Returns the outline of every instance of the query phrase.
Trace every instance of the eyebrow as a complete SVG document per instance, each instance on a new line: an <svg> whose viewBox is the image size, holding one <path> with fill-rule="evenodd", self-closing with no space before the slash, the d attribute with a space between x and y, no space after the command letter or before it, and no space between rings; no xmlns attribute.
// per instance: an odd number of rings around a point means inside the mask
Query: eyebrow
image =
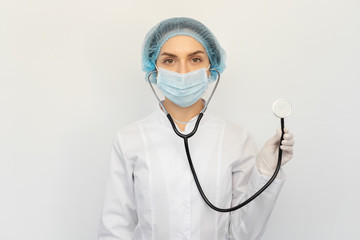
<svg viewBox="0 0 360 240"><path fill-rule="evenodd" d="M173 54L167 52L163 52L160 56L163 56L164 55L176 58L177 56Z"/></svg>
<svg viewBox="0 0 360 240"><path fill-rule="evenodd" d="M177 56L175 54L167 53L169 52L164 52L159 56L163 56L164 55L176 58ZM205 54L203 51L199 50L196 51L192 53L188 54L188 56L192 56L200 53Z"/></svg>

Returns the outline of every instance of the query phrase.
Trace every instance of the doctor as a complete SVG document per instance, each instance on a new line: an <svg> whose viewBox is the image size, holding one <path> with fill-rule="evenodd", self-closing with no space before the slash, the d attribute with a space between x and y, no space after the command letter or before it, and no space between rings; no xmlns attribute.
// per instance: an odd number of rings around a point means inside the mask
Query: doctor
<svg viewBox="0 0 360 240"><path fill-rule="evenodd" d="M98 232L99 240L162 240L177 239L210 240L244 239L249 240L261 239L281 188L286 178L282 169L273 183L256 199L241 209L230 213L219 213L208 207L199 194L189 168L182 140L174 132L162 108L158 105L151 115L119 131L113 145L111 156L109 175ZM161 22L150 30L145 39L142 55L143 69L146 73L146 79L151 72L156 70L156 74L152 74L150 78L166 96L162 104L175 121L178 129L185 134L191 132L198 115L203 108L205 102L201 97L210 82L215 80L217 76L216 70L222 73L225 68L225 53L210 30L200 22L189 18L171 18ZM206 112L195 135L189 141L193 163L204 191L211 202L218 207L227 208L241 203L263 186L271 176L276 166L280 131L267 141L262 149L258 152L254 142L249 133L242 127L217 118ZM283 143L283 165L292 158L294 139L292 134L286 128Z"/></svg>

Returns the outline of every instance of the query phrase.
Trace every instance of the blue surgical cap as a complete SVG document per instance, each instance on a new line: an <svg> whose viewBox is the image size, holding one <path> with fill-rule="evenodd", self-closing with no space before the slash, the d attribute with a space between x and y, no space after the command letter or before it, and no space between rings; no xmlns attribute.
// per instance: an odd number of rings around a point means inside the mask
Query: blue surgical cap
<svg viewBox="0 0 360 240"><path fill-rule="evenodd" d="M142 52L142 67L146 74L146 80L149 73L156 69L156 61L159 55L161 48L166 41L175 36L182 35L191 36L203 45L209 58L211 64L211 68L215 69L221 73L225 70L225 52L218 42L217 40L210 30L204 25L198 21L190 18L181 17L179 18L171 18L162 21L151 29L147 34L144 41ZM216 73L212 73L210 79L212 80L216 80ZM150 82L156 83L155 75L153 76Z"/></svg>

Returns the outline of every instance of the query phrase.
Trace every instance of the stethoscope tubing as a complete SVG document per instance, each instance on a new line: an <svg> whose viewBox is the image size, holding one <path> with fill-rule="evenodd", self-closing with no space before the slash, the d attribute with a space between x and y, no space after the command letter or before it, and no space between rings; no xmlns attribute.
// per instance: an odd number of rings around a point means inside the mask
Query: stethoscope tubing
<svg viewBox="0 0 360 240"><path fill-rule="evenodd" d="M178 131L172 118L169 113L167 116L172 126L175 133L184 140L184 144L189 165L195 182L199 192L201 196L207 205L214 210L220 212L231 212L239 209L243 207L252 201L261 194L264 190L270 186L270 185L275 179L281 167L282 157L282 151L280 147L283 139L284 133L284 118L281 118L281 135L278 156L278 160L276 168L272 176L265 185L245 201L233 207L229 208L220 208L215 206L209 201L204 192L199 181L197 176L196 171L193 165L189 148L188 139L193 136L196 132L201 119L203 117L203 113L200 113L194 128L192 132L188 134L183 134Z"/></svg>
<svg viewBox="0 0 360 240"><path fill-rule="evenodd" d="M150 76L154 73L156 73L156 71L151 72L148 76L148 81L158 101L170 122L171 125L175 133L184 140L184 144L187 157L190 168L195 182L199 192L201 196L207 205L214 210L220 212L231 212L239 209L243 207L252 201L261 194L264 190L270 186L270 185L275 179L279 172L281 167L282 157L282 151L280 147L283 139L284 133L284 118L281 118L281 135L279 147L278 152L278 160L276 168L272 176L265 185L245 201L233 207L229 208L220 208L215 206L209 201L204 192L199 181L197 176L196 171L193 165L190 152L189 147L188 139L194 135L197 131L201 120L214 93L218 85L220 78L220 73L214 69L209 69L216 71L218 75L217 76L216 83L207 102L202 110L199 114L193 130L187 134L183 134L179 132L170 114L166 110L156 93L152 85L150 80Z"/></svg>

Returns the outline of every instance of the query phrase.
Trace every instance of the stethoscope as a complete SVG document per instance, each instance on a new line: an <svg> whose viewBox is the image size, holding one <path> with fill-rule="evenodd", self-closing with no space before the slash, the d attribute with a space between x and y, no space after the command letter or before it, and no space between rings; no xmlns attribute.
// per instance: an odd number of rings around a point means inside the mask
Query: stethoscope
<svg viewBox="0 0 360 240"><path fill-rule="evenodd" d="M217 77L215 85L209 97L202 110L199 114L195 124L194 129L190 133L186 134L182 134L177 128L170 114L166 110L151 83L150 78L152 74L158 72L156 71L150 72L147 79L153 92L167 117L168 118L175 133L184 140L184 144L187 157L190 168L195 182L199 192L201 196L207 205L214 210L220 212L229 212L234 211L241 208L246 205L252 201L262 193L275 179L281 167L282 155L282 150L280 149L281 143L283 139L284 133L284 118L290 115L291 111L291 104L287 100L283 99L279 99L275 101L272 107L273 112L276 116L280 118L281 122L281 135L279 147L278 152L278 160L276 168L272 176L265 185L245 201L241 203L236 206L229 208L219 208L213 205L208 199L203 191L199 181L194 167L192 162L189 148L188 139L193 136L196 132L198 128L199 124L216 89L218 85L220 78L220 74L217 70L213 69L209 69L210 71L214 71L217 73Z"/></svg>

